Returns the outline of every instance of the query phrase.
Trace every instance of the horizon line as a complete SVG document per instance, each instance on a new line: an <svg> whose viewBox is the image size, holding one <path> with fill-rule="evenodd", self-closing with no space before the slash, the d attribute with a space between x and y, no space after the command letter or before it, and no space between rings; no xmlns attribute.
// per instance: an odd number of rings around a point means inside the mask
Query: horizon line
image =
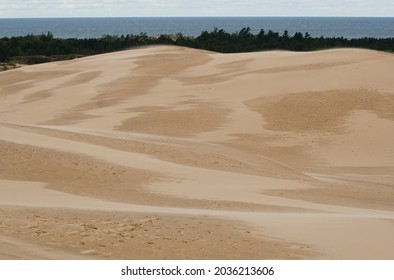
<svg viewBox="0 0 394 280"><path fill-rule="evenodd" d="M0 17L0 20L5 19L74 19L78 18L82 19L83 18L394 18L394 16L344 16L340 15L336 16L232 16L227 16L70 16L48 17Z"/></svg>

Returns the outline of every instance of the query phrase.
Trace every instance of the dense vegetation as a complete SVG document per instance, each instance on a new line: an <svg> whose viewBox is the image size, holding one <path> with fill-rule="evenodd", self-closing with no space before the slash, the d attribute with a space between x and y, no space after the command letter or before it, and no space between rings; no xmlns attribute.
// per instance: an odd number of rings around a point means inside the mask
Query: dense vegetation
<svg viewBox="0 0 394 280"><path fill-rule="evenodd" d="M308 33L304 34L298 32L291 36L287 31L281 34L271 31L266 32L262 30L257 34L252 34L250 28L245 28L235 33L229 33L223 30L215 28L212 32L204 31L197 37L184 36L180 33L175 35L148 36L143 33L138 35L114 36L109 35L93 39L65 39L55 38L51 33L39 35L29 35L20 37L0 38L0 62L7 62L11 61L30 64L69 59L81 56L110 52L139 46L161 44L184 46L226 53L237 52L246 52L277 49L297 51L308 51L331 48L365 48L384 51L394 51L394 38L370 38L348 39L342 37L334 38L327 38L323 37L313 38Z"/></svg>

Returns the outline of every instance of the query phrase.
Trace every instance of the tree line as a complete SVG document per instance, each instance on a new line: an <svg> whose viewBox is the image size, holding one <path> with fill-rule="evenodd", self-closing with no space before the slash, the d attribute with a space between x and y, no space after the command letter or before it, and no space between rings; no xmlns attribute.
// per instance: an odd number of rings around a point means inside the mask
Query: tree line
<svg viewBox="0 0 394 280"><path fill-rule="evenodd" d="M67 39L55 38L52 33L37 35L31 35L7 38L9 37L0 38L0 62L20 61L22 63L32 64L58 60L70 59L81 56L85 56L122 50L139 46L154 45L175 45L207 50L224 53L250 52L254 51L273 50L309 51L333 48L364 48L376 50L394 52L394 38L367 38L349 39L341 37L313 37L307 33L296 32L293 36L286 31L281 34L277 32L261 30L258 34L253 34L248 26L237 32L229 33L222 29L214 28L211 32L203 31L198 37L186 36L182 34L149 36L145 33L116 36L106 35L100 38L82 39L71 38Z"/></svg>

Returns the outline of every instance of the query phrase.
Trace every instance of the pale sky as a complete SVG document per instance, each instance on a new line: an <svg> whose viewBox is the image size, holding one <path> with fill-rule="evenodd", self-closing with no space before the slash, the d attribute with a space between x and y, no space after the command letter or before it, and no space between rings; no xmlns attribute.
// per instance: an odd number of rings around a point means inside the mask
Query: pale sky
<svg viewBox="0 0 394 280"><path fill-rule="evenodd" d="M394 0L288 0L199 0L195 1L181 0L103 0L99 1L91 0L0 0L0 18L41 17L135 17L158 16L162 17L179 16L349 16L394 17Z"/></svg>

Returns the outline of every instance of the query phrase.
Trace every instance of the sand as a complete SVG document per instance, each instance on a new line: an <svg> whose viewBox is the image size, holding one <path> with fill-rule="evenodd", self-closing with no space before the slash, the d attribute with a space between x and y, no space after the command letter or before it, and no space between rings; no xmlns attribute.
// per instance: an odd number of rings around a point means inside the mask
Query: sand
<svg viewBox="0 0 394 280"><path fill-rule="evenodd" d="M29 66L0 73L0 259L394 259L394 120L394 54L358 49L340 49L303 53L280 51L233 54L221 54L178 47L160 46L123 51L68 61Z"/></svg>

